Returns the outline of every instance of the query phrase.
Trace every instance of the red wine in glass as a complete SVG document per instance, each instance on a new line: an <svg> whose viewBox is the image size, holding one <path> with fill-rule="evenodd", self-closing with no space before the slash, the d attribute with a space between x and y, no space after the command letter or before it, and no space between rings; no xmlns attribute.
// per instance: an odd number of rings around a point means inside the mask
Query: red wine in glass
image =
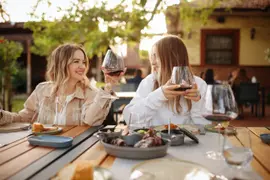
<svg viewBox="0 0 270 180"><path fill-rule="evenodd" d="M192 88L192 86L182 86L173 90L177 91L185 91Z"/></svg>
<svg viewBox="0 0 270 180"><path fill-rule="evenodd" d="M121 76L119 75L125 71L121 70L118 70L120 71L116 71L105 73L108 74L110 76Z"/></svg>
<svg viewBox="0 0 270 180"><path fill-rule="evenodd" d="M171 78L171 83L173 84L177 84L181 86L173 90L177 91L186 91L187 89L191 89L195 81L194 80L193 74L191 72L188 66L177 66L173 67Z"/></svg>
<svg viewBox="0 0 270 180"><path fill-rule="evenodd" d="M230 117L230 116L222 114L213 114L209 115L204 115L204 118L210 121L221 122L229 121L233 119Z"/></svg>
<svg viewBox="0 0 270 180"><path fill-rule="evenodd" d="M125 71L124 59L120 56L119 56L112 51L113 50L108 50L106 54L102 64L101 69L104 73L110 76L120 76L121 73Z"/></svg>

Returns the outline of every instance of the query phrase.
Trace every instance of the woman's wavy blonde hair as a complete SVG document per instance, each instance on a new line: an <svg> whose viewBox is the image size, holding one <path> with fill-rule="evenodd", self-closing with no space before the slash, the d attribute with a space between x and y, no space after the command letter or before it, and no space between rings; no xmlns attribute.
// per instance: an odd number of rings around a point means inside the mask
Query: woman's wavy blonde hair
<svg viewBox="0 0 270 180"><path fill-rule="evenodd" d="M159 57L160 61L160 73L163 74L159 76L160 79L156 81L154 86L154 90L161 86L166 84L166 83L171 77L172 71L174 66L188 66L190 70L189 61L187 50L185 45L179 37L174 35L167 35L161 39L152 46L156 47L157 55ZM180 103L181 96L179 96L170 101L169 99L168 105L173 111L174 113L176 109L176 111L179 115L182 110ZM186 99L186 102L188 106L188 107L189 112L192 106L191 101Z"/></svg>
<svg viewBox="0 0 270 180"><path fill-rule="evenodd" d="M75 51L80 50L83 52L85 60L86 60L86 68L85 75L88 71L89 67L89 61L85 52L85 51L82 46L77 44L68 43L59 46L52 52L48 59L46 78L47 81L51 81L55 84L54 93L56 93L59 89L60 85L64 85L65 86L70 77L68 66L73 62L73 58Z"/></svg>

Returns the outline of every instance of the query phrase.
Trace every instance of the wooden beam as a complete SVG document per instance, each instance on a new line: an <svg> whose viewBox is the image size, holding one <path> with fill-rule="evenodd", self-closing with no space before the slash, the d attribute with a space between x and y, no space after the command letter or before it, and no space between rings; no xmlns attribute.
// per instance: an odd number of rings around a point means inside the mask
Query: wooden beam
<svg viewBox="0 0 270 180"><path fill-rule="evenodd" d="M98 56L97 58L96 69L96 77L98 82L99 82L102 80L102 76L101 72L102 74L101 69L102 61L102 57Z"/></svg>
<svg viewBox="0 0 270 180"><path fill-rule="evenodd" d="M11 34L13 35L9 34L1 34L0 32L0 36L2 36L6 39L16 41L33 40L32 39L32 34Z"/></svg>

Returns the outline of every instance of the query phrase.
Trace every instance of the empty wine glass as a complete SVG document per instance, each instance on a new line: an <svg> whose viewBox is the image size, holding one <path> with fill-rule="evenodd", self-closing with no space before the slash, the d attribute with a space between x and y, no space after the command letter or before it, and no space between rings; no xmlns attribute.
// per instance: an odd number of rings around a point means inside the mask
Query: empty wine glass
<svg viewBox="0 0 270 180"><path fill-rule="evenodd" d="M191 89L195 81L194 80L193 74L191 72L188 66L176 66L174 67L173 68L172 74L171 76L171 80L172 84L177 84L182 85L178 88L174 90L178 91L184 91L188 89Z"/></svg>
<svg viewBox="0 0 270 180"><path fill-rule="evenodd" d="M220 123L228 122L229 121L236 118L238 113L237 105L231 88L229 85L223 84L225 85L208 85L205 100L205 105L206 111L203 116L206 119L213 122L212 125L211 129L213 129L217 128L218 132L218 144L219 150L218 152L214 151L208 151L206 154L208 158L215 160L222 160L223 158L220 148L221 148L220 143L220 130L222 126Z"/></svg>
<svg viewBox="0 0 270 180"><path fill-rule="evenodd" d="M223 170L226 176L227 177L231 179L235 178L240 179L257 179L255 174L250 171L251 170L246 170L247 165L249 165L249 164L253 158L252 145L251 141L250 132L247 128L241 127L236 128L237 135L236 136L237 139L241 139L242 144L232 143L230 140L230 132L226 129L224 133L223 150L223 155L227 164L229 165L229 169Z"/></svg>
<svg viewBox="0 0 270 180"><path fill-rule="evenodd" d="M150 120L146 120L145 118L145 114L141 114L133 112L131 112L129 116L128 125L129 132L132 133L135 129L148 128L149 128L150 124Z"/></svg>
<svg viewBox="0 0 270 180"><path fill-rule="evenodd" d="M73 125L82 125L81 112L81 108L73 108L72 111L73 111L72 114Z"/></svg>

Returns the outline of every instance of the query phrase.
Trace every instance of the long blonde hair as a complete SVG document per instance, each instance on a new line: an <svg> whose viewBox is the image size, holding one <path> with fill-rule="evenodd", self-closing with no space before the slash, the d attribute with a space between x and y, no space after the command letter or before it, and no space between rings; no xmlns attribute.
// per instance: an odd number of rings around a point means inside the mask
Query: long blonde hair
<svg viewBox="0 0 270 180"><path fill-rule="evenodd" d="M89 68L89 62L86 54L82 46L77 44L74 44L68 43L59 46L52 52L48 59L46 78L47 81L51 81L54 83L55 87L54 89L54 93L56 93L60 86L64 85L65 86L70 77L68 67L72 62L75 51L80 50L83 52L85 60L86 60L86 69L85 73L87 73Z"/></svg>
<svg viewBox="0 0 270 180"><path fill-rule="evenodd" d="M160 73L161 71L162 75L160 75L159 80L156 81L154 86L154 90L161 86L166 84L167 81L171 78L172 70L174 66L189 66L189 60L187 50L185 45L179 37L174 35L167 35L161 39L154 44L156 48L157 54L160 60ZM168 106L174 111L176 110L179 115L182 109L182 108L180 104L180 100L181 96L180 96L168 101ZM190 100L186 100L188 107L189 112L192 106L192 105Z"/></svg>

